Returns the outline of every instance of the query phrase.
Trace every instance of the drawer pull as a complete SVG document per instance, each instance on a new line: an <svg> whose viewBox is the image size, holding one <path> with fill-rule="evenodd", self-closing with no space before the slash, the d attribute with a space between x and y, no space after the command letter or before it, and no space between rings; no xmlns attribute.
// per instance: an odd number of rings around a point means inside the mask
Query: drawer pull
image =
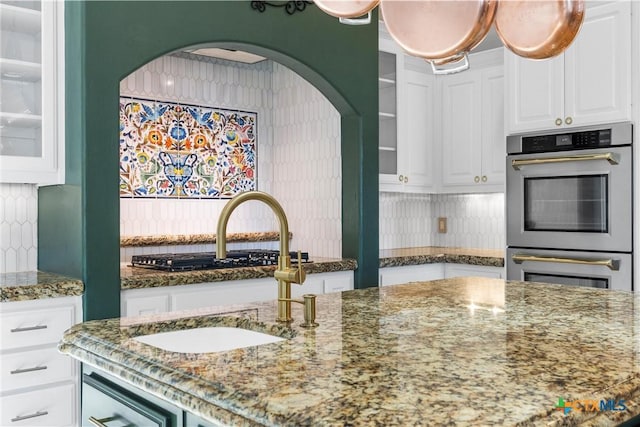
<svg viewBox="0 0 640 427"><path fill-rule="evenodd" d="M121 417L117 415L115 416L99 419L98 419L92 416L89 416L88 421L97 427L107 427L106 423L122 418ZM134 424L129 424L132 425Z"/></svg>
<svg viewBox="0 0 640 427"><path fill-rule="evenodd" d="M11 329L10 332L14 333L31 331L38 330L46 329L47 327L47 325L36 325L36 326L17 328Z"/></svg>
<svg viewBox="0 0 640 427"><path fill-rule="evenodd" d="M30 368L20 369L18 369L10 371L10 374L19 374L37 371L46 370L47 368L46 364L45 366L38 366Z"/></svg>
<svg viewBox="0 0 640 427"><path fill-rule="evenodd" d="M43 416L48 415L48 411L39 411L33 414L22 416L18 416L14 418L11 419L11 422L17 422L29 419Z"/></svg>

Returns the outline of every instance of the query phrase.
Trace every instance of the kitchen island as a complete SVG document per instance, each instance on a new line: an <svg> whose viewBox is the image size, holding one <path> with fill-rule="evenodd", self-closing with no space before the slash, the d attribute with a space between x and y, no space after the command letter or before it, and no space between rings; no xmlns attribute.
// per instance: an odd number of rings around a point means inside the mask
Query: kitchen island
<svg viewBox="0 0 640 427"><path fill-rule="evenodd" d="M134 390L142 390L208 422L237 425L444 425L532 425L615 424L640 414L640 294L478 278L459 278L321 295L317 299L319 328L302 329L302 308L293 307L294 324L289 328L275 323L276 302L168 313L147 318L126 318L91 321L69 329L59 346L60 350L127 383ZM281 342L218 353L185 354L166 351L138 342L134 337L151 333L216 325L234 326L266 332L286 338Z"/></svg>

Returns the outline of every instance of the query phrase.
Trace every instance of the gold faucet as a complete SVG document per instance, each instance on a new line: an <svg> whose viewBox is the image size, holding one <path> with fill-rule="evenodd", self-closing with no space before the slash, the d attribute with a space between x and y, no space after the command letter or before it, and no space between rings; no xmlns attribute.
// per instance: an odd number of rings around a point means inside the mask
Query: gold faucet
<svg viewBox="0 0 640 427"><path fill-rule="evenodd" d="M231 199L224 207L220 215L217 226L216 245L216 258L221 259L226 258L226 230L229 217L236 207L248 200L259 200L268 205L274 212L280 223L280 254L278 260L278 267L273 276L278 282L278 307L277 322L289 322L293 320L291 316L291 302L301 303L305 306L304 315L305 321L301 326L308 327L318 326L315 322L315 295L303 295L304 301L291 299L291 283L302 284L307 276L302 268L301 255L298 251L298 268L291 268L291 258L289 252L289 236L288 221L282 207L274 197L266 193L258 191L249 191L240 194Z"/></svg>

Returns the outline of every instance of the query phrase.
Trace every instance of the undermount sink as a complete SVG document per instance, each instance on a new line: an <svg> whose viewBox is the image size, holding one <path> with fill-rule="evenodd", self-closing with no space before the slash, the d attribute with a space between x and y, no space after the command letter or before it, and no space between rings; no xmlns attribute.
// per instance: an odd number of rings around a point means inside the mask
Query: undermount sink
<svg viewBox="0 0 640 427"><path fill-rule="evenodd" d="M240 328L228 327L205 327L201 328L187 329L177 331L165 332L135 337L134 340L168 351L182 353L205 353L220 352L278 342L284 340L283 338L263 333Z"/></svg>

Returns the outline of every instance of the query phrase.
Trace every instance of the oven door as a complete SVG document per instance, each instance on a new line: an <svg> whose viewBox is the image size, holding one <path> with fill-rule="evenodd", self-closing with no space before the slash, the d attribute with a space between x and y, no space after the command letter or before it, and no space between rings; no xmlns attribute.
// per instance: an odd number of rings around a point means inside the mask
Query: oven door
<svg viewBox="0 0 640 427"><path fill-rule="evenodd" d="M554 251L507 248L507 279L512 280L563 284L577 286L632 291L632 254L568 251Z"/></svg>
<svg viewBox="0 0 640 427"><path fill-rule="evenodd" d="M547 153L507 155L506 211L507 225L507 246L538 248L632 252L632 155L630 146L602 149Z"/></svg>

